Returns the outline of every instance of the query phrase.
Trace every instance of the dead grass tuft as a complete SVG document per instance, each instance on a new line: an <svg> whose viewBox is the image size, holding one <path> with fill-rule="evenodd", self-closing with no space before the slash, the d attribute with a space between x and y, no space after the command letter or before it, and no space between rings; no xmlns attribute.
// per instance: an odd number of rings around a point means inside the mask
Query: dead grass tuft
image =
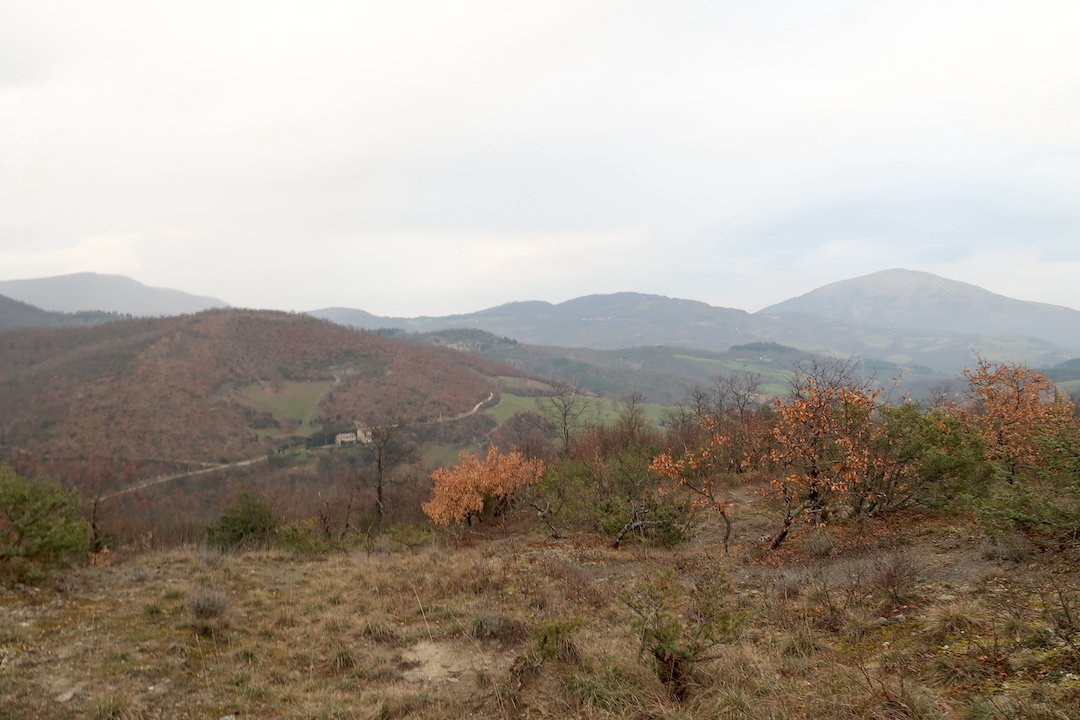
<svg viewBox="0 0 1080 720"><path fill-rule="evenodd" d="M386 618L377 616L368 618L364 622L360 631L362 635L376 642L387 644L396 644L400 639L400 635L396 627Z"/></svg>
<svg viewBox="0 0 1080 720"><path fill-rule="evenodd" d="M979 604L971 602L955 601L942 605L934 606L927 612L924 622L924 629L928 638L938 643L965 635L973 635L987 629L988 625L985 612Z"/></svg>
<svg viewBox="0 0 1080 720"><path fill-rule="evenodd" d="M507 614L489 611L479 614L474 618L471 629L471 636L477 639L493 639L505 644L513 644L521 641L528 636L528 630L523 622Z"/></svg>
<svg viewBox="0 0 1080 720"><path fill-rule="evenodd" d="M1031 543L1021 535L1013 534L1001 534L992 536L986 539L980 549L980 553L983 559L992 561L1018 563L1024 562L1029 558L1031 550Z"/></svg>
<svg viewBox="0 0 1080 720"><path fill-rule="evenodd" d="M565 598L575 604L584 605L594 608L600 608L610 604L614 596L610 589L597 582L595 574L578 565L572 564L561 559L551 559L542 564L543 573L558 584Z"/></svg>
<svg viewBox="0 0 1080 720"><path fill-rule="evenodd" d="M203 588L188 599L187 606L192 615L198 620L208 620L223 616L229 610L229 599L223 592Z"/></svg>
<svg viewBox="0 0 1080 720"><path fill-rule="evenodd" d="M113 693L97 698L92 701L87 711L87 716L92 720L143 720L146 716L145 710L141 704L124 695L117 693Z"/></svg>
<svg viewBox="0 0 1080 720"><path fill-rule="evenodd" d="M897 551L880 554L873 559L874 572L871 578L871 585L883 593L887 602L893 604L904 604L912 598L913 592L924 571L923 565L912 552Z"/></svg>

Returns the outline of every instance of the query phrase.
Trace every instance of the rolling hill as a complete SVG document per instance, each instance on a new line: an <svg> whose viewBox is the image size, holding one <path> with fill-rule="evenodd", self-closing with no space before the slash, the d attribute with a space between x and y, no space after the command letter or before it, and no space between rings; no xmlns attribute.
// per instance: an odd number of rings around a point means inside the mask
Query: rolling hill
<svg viewBox="0 0 1080 720"><path fill-rule="evenodd" d="M787 391L787 373L793 361L809 358L808 353L778 345L762 349L755 345L741 346L726 351L711 351L669 346L645 346L633 348L600 350L591 348L528 345L473 329L439 331L417 334L401 334L412 342L423 344L448 345L506 363L538 376L579 384L591 393L613 399L630 390L642 393L648 402L674 406L687 400L688 389L698 386L710 386L715 376L737 372L752 372L761 377L765 394L779 394Z"/></svg>
<svg viewBox="0 0 1080 720"><path fill-rule="evenodd" d="M1009 333L994 328L1014 328L1015 322L992 324L963 321L969 315L977 315L977 299L984 296L976 293L955 328L935 329L917 325L875 325L867 321L839 318L797 310L795 305L778 306L754 314L695 301L632 293L586 296L562 303L530 302L512 303L469 314L438 317L403 318L379 317L369 313L338 308L312 311L312 315L347 325L366 328L398 328L421 333L453 328L477 328L527 344L612 350L662 345L719 352L739 343L774 341L810 352L839 357L854 355L923 371L932 370L949 376L972 363L973 351L988 359L1021 361L1039 365L1057 364L1072 356L1072 347L1080 347L1080 339L1072 346L1063 347L1033 332ZM1069 339L1068 331L1051 332L1055 316L1067 321L1077 311L1031 303L1035 311L1046 310L1045 321L1032 325L1058 338ZM836 308L848 307L848 315L858 315L859 296L851 294L845 307L838 299ZM986 305L988 314L998 305ZM947 288L951 282L938 278Z"/></svg>
<svg viewBox="0 0 1080 720"><path fill-rule="evenodd" d="M127 314L140 317L177 315L199 312L206 309L228 307L227 303L216 298L197 296L179 290L151 287L124 276L84 272L54 277L0 281L0 294L49 311L62 312L100 311Z"/></svg>
<svg viewBox="0 0 1080 720"><path fill-rule="evenodd" d="M180 317L125 320L89 328L0 330L0 460L32 456L54 467L91 455L159 463L216 463L256 457L279 445L283 436L309 433L316 426L349 427L365 421L420 421L460 415L499 390L500 378L522 374L513 368L449 348L425 347L354 330L303 315L260 311L221 310Z"/></svg>
<svg viewBox="0 0 1080 720"><path fill-rule="evenodd" d="M113 313L87 311L72 313L51 312L0 294L0 328L70 327L95 325L122 319L121 315Z"/></svg>
<svg viewBox="0 0 1080 720"><path fill-rule="evenodd" d="M890 269L830 284L798 297L765 308L756 315L773 315L792 312L880 328L957 332L972 335L1008 335L1038 338L1066 348L1080 349L1080 311L1056 305L1012 299L967 283L945 279L929 273L900 269Z"/></svg>
<svg viewBox="0 0 1080 720"><path fill-rule="evenodd" d="M556 304L538 301L514 302L473 313L438 317L401 318L376 316L360 310L333 308L311 311L311 315L347 325L369 329L394 328L423 332L455 328L477 328L526 343L541 345L580 346L601 349L613 349L652 345L669 345L723 350L731 345L758 339L754 331L752 316L745 311L711 306L702 302L629 292L586 296Z"/></svg>

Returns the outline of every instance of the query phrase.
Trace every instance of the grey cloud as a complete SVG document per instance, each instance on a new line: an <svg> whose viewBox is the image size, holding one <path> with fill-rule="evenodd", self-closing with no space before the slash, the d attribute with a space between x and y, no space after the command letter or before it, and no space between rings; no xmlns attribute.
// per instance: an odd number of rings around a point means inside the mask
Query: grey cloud
<svg viewBox="0 0 1080 720"><path fill-rule="evenodd" d="M909 189L885 196L845 197L784 215L776 221L759 225L733 235L727 246L736 253L799 254L813 252L827 243L860 242L891 247L913 259L923 262L952 262L970 253L1034 243L1057 259L1080 259L1080 207L1060 207L1039 198L1028 198L998 187L976 188L959 191L945 190L932 195L924 189Z"/></svg>

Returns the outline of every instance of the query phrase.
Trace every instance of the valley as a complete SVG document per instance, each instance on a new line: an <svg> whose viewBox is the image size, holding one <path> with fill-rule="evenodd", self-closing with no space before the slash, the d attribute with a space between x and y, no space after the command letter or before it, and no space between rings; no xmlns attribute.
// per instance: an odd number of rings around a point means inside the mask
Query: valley
<svg viewBox="0 0 1080 720"><path fill-rule="evenodd" d="M738 342L709 347L721 334L688 336L673 310L684 301L625 294L589 299L571 309L589 328L561 335L566 345L532 344L553 308L525 303L536 321L504 335L477 327L356 329L305 314L225 308L167 317L123 317L79 327L8 327L0 334L0 716L110 719L163 717L373 718L516 717L647 718L1064 718L1080 712L1079 411L1067 392L1080 381L1066 350L1034 337L873 328L826 317L766 315L734 331L739 310L727 318ZM914 361L959 356L961 341L977 337L982 344L958 373ZM630 326L635 338L682 338L686 343L618 346ZM1066 358L1041 374L1021 360ZM859 352L839 352L839 339L859 338Z"/></svg>

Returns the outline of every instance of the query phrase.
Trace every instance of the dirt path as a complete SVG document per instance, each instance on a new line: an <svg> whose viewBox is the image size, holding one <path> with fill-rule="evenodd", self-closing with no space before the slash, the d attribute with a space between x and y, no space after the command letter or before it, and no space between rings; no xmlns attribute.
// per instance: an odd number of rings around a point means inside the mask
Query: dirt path
<svg viewBox="0 0 1080 720"><path fill-rule="evenodd" d="M175 480L198 475L210 473L225 469L252 465L259 462L264 462L268 459L264 455L256 458L231 463L215 465L211 467L169 475L157 477L109 494L105 495L104 500Z"/></svg>
<svg viewBox="0 0 1080 720"><path fill-rule="evenodd" d="M490 401L494 398L494 392L490 392L487 398L477 403L472 409L455 416L447 418L441 418L425 421L418 424L436 424L463 419L477 413L484 404Z"/></svg>
<svg viewBox="0 0 1080 720"><path fill-rule="evenodd" d="M267 460L266 455L254 458L225 464L218 464L196 470L157 477L105 495L103 499L107 499L165 483L171 481L232 468L248 466ZM471 409L456 416L426 421L421 424L434 424L459 420L476 414L484 404L494 399L494 392L490 392L487 397L474 405ZM333 447L333 444L320 447ZM199 464L208 465L200 462Z"/></svg>

